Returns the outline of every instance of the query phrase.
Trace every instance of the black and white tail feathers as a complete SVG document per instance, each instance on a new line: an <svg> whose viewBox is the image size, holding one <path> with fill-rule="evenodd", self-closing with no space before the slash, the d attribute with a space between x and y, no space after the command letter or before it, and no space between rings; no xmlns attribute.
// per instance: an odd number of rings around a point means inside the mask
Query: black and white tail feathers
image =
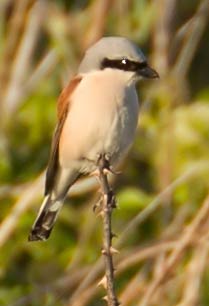
<svg viewBox="0 0 209 306"><path fill-rule="evenodd" d="M62 200L55 200L51 199L51 195L46 195L46 196L41 207L38 215L33 225L30 233L28 239L30 241L46 240L49 237L54 225L57 218L59 212L62 206L64 199Z"/></svg>
<svg viewBox="0 0 209 306"><path fill-rule="evenodd" d="M58 120L56 128L53 136L50 156L48 165L47 169L45 187L45 198L39 212L28 238L30 242L31 241L42 240L46 240L49 236L52 230L69 188L77 179L80 175L78 169L70 168L61 168L59 161L59 144L62 131L64 124L69 112L70 108L71 96L74 91L82 80L82 76L77 76L71 80L69 84L65 87L60 96L58 100ZM52 194L54 195L52 198Z"/></svg>

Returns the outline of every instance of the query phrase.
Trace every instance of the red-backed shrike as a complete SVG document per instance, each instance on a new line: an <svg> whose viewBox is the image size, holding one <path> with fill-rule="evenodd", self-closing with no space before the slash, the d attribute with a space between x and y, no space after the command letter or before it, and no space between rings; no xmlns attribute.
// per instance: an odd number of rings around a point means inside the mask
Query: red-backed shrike
<svg viewBox="0 0 209 306"><path fill-rule="evenodd" d="M98 155L104 154L108 156L109 163L114 167L124 156L133 142L138 120L139 105L135 85L138 80L145 78L158 78L158 73L149 66L145 57L142 52L134 43L123 37L104 37L88 49L78 69L78 73L63 90L58 101L58 121L53 138L52 143L51 152L46 175L45 194L45 198L36 219L29 236L29 241L38 240L46 240L49 236L68 191L72 184L82 175L93 173L97 168Z"/></svg>

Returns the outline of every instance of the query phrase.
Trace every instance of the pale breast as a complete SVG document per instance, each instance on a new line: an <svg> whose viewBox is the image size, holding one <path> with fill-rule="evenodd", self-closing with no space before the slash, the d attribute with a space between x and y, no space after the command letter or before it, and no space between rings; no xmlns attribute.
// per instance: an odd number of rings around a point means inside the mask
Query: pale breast
<svg viewBox="0 0 209 306"><path fill-rule="evenodd" d="M99 153L108 153L112 156L114 160L125 152L133 141L134 136L137 124L138 114L138 102L136 92L134 86L125 86L127 82L121 73L112 73L112 71L103 71L84 77L75 91L72 97L71 108L64 125L60 141L60 163L66 167L70 166L72 161L86 158L90 160L95 160Z"/></svg>

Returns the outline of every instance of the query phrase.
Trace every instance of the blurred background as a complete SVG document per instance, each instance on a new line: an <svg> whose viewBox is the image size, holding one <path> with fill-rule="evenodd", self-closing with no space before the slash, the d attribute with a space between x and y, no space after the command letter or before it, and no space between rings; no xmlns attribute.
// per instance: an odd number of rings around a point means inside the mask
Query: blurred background
<svg viewBox="0 0 209 306"><path fill-rule="evenodd" d="M119 205L113 216L113 228L118 237L112 242L121 252L115 256L116 274L116 287L121 305L134 306L209 306L209 300L209 103L209 0L94 0L90 1L84 0L0 0L0 206L0 305L21 306L98 306L106 304L100 298L106 294L97 284L103 275L103 263L101 259L102 232L101 219L93 213L92 208L98 198L97 185L93 179L81 180L71 191L50 238L47 242L28 243L27 237L43 197L44 173L47 163L51 139L56 120L56 100L62 88L74 74L86 48L103 35L119 35L128 37L138 44L148 57L151 64L160 74L160 80L140 83L141 112L137 138L128 158L122 167L122 174L117 176L113 182Z"/></svg>

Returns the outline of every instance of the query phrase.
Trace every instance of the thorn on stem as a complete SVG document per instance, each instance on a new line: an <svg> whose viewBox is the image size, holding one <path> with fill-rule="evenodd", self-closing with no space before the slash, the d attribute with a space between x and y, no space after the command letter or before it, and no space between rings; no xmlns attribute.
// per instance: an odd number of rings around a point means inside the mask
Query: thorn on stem
<svg viewBox="0 0 209 306"><path fill-rule="evenodd" d="M107 255L107 251L104 249L103 248L101 252L102 254L103 255Z"/></svg>
<svg viewBox="0 0 209 306"><path fill-rule="evenodd" d="M107 303L108 301L108 297L106 296L105 295L102 299L106 301Z"/></svg>
<svg viewBox="0 0 209 306"><path fill-rule="evenodd" d="M100 212L96 214L96 217L101 217L99 216L103 217L104 215L104 211L102 209Z"/></svg>
<svg viewBox="0 0 209 306"><path fill-rule="evenodd" d="M118 237L117 234L113 233L111 233L111 240L113 238L117 238Z"/></svg>
<svg viewBox="0 0 209 306"><path fill-rule="evenodd" d="M101 286L105 288L103 289L107 289L107 279L105 275L98 283L97 286Z"/></svg>
<svg viewBox="0 0 209 306"><path fill-rule="evenodd" d="M111 245L110 249L110 253L113 254L119 254L119 251L113 247Z"/></svg>

